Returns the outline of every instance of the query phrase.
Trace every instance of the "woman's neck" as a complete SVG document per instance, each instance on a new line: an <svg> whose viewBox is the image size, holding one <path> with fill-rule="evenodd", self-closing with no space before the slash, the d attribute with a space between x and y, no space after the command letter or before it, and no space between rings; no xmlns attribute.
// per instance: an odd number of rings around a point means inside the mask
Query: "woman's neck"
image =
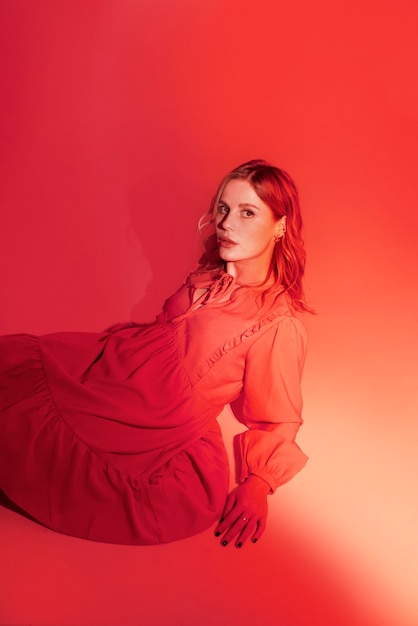
<svg viewBox="0 0 418 626"><path fill-rule="evenodd" d="M227 262L225 265L226 272L234 277L239 283L251 286L272 284L274 281L274 276L271 268L263 266L265 264L259 266L253 263L233 262Z"/></svg>

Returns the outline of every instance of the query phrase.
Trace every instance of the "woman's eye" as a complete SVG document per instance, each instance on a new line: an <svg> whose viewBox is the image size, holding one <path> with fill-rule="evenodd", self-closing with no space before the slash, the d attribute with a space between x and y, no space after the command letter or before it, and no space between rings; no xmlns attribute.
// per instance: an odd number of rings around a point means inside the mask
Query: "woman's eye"
<svg viewBox="0 0 418 626"><path fill-rule="evenodd" d="M219 205L218 208L218 213L223 214L229 213L228 212L228 207L227 207L224 205Z"/></svg>
<svg viewBox="0 0 418 626"><path fill-rule="evenodd" d="M243 215L245 218L249 218L254 216L254 212L251 210L245 210L243 211Z"/></svg>

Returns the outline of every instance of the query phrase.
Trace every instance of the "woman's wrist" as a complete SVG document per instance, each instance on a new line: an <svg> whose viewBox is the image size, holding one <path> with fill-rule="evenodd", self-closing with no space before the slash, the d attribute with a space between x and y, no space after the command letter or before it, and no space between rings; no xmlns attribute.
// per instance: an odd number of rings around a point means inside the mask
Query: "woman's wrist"
<svg viewBox="0 0 418 626"><path fill-rule="evenodd" d="M271 486L266 480L255 474L251 473L247 478L245 482L250 482L254 484L257 484L259 488L263 490L268 495L271 491Z"/></svg>

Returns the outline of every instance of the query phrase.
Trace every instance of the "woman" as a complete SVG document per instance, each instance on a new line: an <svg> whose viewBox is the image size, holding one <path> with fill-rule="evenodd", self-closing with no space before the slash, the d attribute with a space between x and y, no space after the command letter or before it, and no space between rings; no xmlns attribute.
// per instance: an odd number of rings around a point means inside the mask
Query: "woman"
<svg viewBox="0 0 418 626"><path fill-rule="evenodd" d="M154 544L180 539L204 530L221 516L214 533L224 545L242 546L248 538L255 543L264 532L267 514L267 495L296 474L305 464L307 458L294 441L301 421L300 379L305 355L305 331L293 312L308 310L303 300L302 279L305 261L297 190L288 174L262 161L251 161L233 170L221 183L203 227L208 229L205 252L197 269L165 304L162 312L153 323L117 325L102 333L56 333L44 336L14 335L0 339L0 487L8 497L36 520L60 532L99 541L132 544ZM229 479L228 460L216 419L228 402L248 430L236 437L238 485L227 497Z"/></svg>

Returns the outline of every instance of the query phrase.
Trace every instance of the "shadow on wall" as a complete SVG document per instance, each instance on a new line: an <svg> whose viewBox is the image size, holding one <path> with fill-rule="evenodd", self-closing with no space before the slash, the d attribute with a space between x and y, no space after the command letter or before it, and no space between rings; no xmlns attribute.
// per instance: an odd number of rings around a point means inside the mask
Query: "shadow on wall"
<svg viewBox="0 0 418 626"><path fill-rule="evenodd" d="M210 204L211 196L203 192L209 181L200 181L195 178L188 181L185 172L165 171L155 165L151 173L147 172L131 190L128 200L128 210L130 226L139 242L142 252L150 266L151 277L143 297L133 305L131 316L135 321L142 322L151 321L159 312L164 301L180 287L188 273L194 268L203 249L197 226L200 216L205 213Z"/></svg>

